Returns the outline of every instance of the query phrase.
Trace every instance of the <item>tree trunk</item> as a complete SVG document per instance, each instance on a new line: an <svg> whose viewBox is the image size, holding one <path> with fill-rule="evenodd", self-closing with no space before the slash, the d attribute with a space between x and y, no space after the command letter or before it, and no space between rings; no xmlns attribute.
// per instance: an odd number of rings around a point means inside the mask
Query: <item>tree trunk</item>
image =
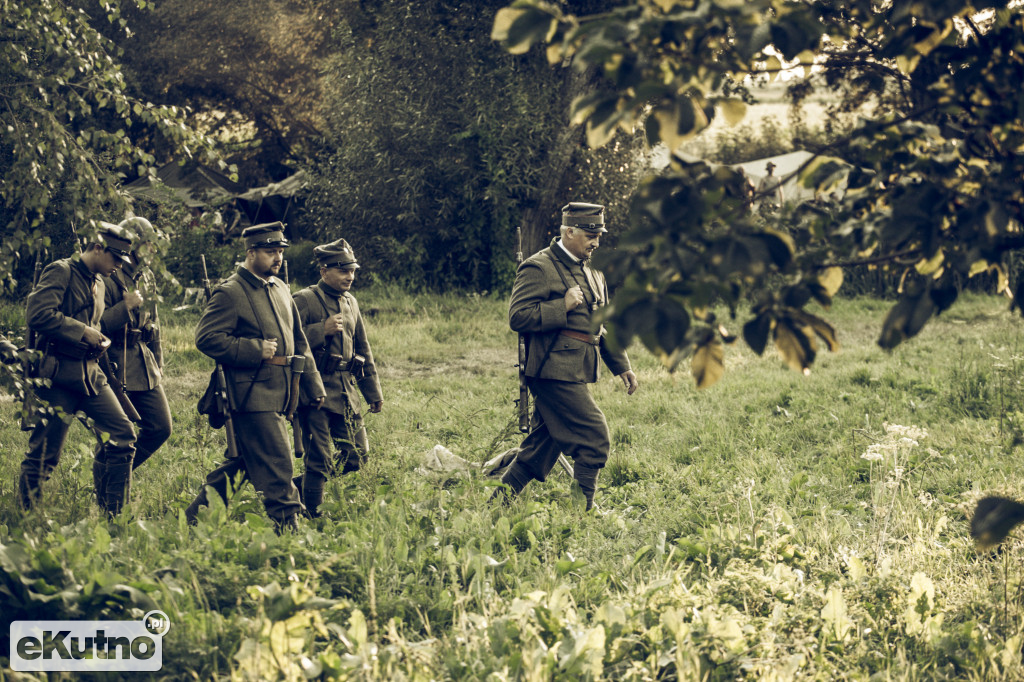
<svg viewBox="0 0 1024 682"><path fill-rule="evenodd" d="M557 233L560 222L560 207L574 199L560 195L565 188L572 185L570 175L575 172L572 163L576 152L584 143L582 126L570 125L568 105L585 90L591 79L591 70L583 73L570 66L565 66L563 80L564 100L567 104L564 127L558 136L548 156L547 183L539 187L535 202L522 212L523 254L526 258L546 247L552 233Z"/></svg>

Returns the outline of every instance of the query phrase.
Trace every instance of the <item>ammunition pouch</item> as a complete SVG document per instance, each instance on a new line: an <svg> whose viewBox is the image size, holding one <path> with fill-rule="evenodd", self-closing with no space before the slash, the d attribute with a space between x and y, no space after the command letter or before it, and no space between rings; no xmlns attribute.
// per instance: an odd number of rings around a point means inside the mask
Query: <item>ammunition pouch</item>
<svg viewBox="0 0 1024 682"><path fill-rule="evenodd" d="M332 374L343 369L344 359L342 355L330 353L326 351L320 351L313 354L317 369L322 374Z"/></svg>
<svg viewBox="0 0 1024 682"><path fill-rule="evenodd" d="M197 410L199 414L207 416L211 427L215 429L221 428L225 425L228 415L224 413L218 397L218 392L216 370L210 378L207 388L197 404Z"/></svg>
<svg viewBox="0 0 1024 682"><path fill-rule="evenodd" d="M349 372L358 380L363 378L364 374L365 357L357 354L353 356L349 362L345 363L342 355L327 352L327 351L314 352L314 358L317 369L322 374L328 375L341 371Z"/></svg>
<svg viewBox="0 0 1024 682"><path fill-rule="evenodd" d="M357 380L361 380L364 376L365 357L355 354L345 368L345 370L353 375Z"/></svg>
<svg viewBox="0 0 1024 682"><path fill-rule="evenodd" d="M93 360L98 358L106 352L107 346L94 346L81 342L48 341L45 346L44 353L48 355L82 361Z"/></svg>

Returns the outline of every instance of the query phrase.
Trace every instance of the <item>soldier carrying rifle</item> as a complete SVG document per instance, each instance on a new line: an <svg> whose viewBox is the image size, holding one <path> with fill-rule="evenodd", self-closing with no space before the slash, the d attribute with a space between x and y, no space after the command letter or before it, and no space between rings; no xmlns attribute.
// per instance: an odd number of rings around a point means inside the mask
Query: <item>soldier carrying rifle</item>
<svg viewBox="0 0 1024 682"><path fill-rule="evenodd" d="M327 397L321 409L303 408L300 412L306 472L295 480L309 515L316 517L323 498L325 482L330 477L358 470L368 450L368 440L361 414L360 394L368 402L370 413L379 413L383 405L382 392L363 320L356 299L350 292L359 264L347 240L340 240L315 247L314 253L320 268L321 279L317 284L297 292L294 297L304 329L326 389Z"/></svg>
<svg viewBox="0 0 1024 682"><path fill-rule="evenodd" d="M304 402L318 408L326 394L304 336L296 307L284 283L277 278L287 243L281 222L251 226L242 233L246 248L245 264L213 291L195 332L196 347L224 367L238 457L229 457L206 477L206 484L185 512L189 523L196 523L199 508L207 505L207 486L226 500L228 483L237 473L252 481L278 531L297 529L297 515L303 510L293 481L293 457L284 416L301 392ZM305 369L299 376L297 360Z"/></svg>
<svg viewBox="0 0 1024 682"><path fill-rule="evenodd" d="M638 382L625 351L611 351L600 328L596 330L592 315L609 300L604 275L590 265L589 257L597 247L604 232L604 206L574 202L562 208L561 239L553 239L549 247L525 260L518 269L509 305L509 320L512 330L529 336L525 373L535 404L528 436L501 480L508 488L497 495L518 494L532 480L544 481L562 452L574 461L573 474L586 501L586 509L592 509L599 471L604 466L610 452L610 437L606 420L586 386L598 380L599 356L617 378L621 378L629 395L637 389Z"/></svg>
<svg viewBox="0 0 1024 682"><path fill-rule="evenodd" d="M121 222L120 226L131 231L135 237L133 250L130 255L131 261L105 279L105 308L102 318L102 331L112 339L110 353L114 370L140 416L139 428L132 468L136 469L152 455L172 434L172 418L163 386L163 358L153 273L146 265L145 260L158 235L149 221L141 217L132 217Z"/></svg>
<svg viewBox="0 0 1024 682"><path fill-rule="evenodd" d="M60 408L63 415L40 415L31 432L28 450L21 465L19 479L19 501L23 508L30 509L41 497L41 487L59 462L72 415L80 411L92 420L95 430L109 435L96 452L93 471L97 503L110 515L118 514L128 497L136 436L122 403L116 395L100 365L100 359L109 347L111 341L100 330L105 304L102 276L110 276L128 262L132 244L131 233L117 225L101 222L96 241L92 242L76 257L61 259L48 265L27 300L26 321L29 329L39 335L39 349L42 353L36 373L51 384L37 389L37 396L53 408Z"/></svg>

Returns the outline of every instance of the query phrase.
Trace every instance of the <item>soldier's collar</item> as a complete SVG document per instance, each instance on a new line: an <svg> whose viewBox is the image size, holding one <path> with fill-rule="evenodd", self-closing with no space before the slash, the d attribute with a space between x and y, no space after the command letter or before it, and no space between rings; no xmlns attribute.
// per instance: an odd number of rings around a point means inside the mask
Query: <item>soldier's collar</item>
<svg viewBox="0 0 1024 682"><path fill-rule="evenodd" d="M326 284L322 278L317 285L324 293L335 298L340 298L344 296L346 292L336 289Z"/></svg>
<svg viewBox="0 0 1024 682"><path fill-rule="evenodd" d="M86 280L87 282L91 281L97 277L97 273L92 272L86 264L80 259L72 259L72 266L77 268Z"/></svg>
<svg viewBox="0 0 1024 682"><path fill-rule="evenodd" d="M569 259L572 263L579 264L583 262L580 258L569 252L560 239L556 241L558 248L561 252L560 256L561 255Z"/></svg>
<svg viewBox="0 0 1024 682"><path fill-rule="evenodd" d="M247 268L243 266L240 266L237 271L240 277L255 288L263 288L268 286L270 282L264 280L253 273Z"/></svg>

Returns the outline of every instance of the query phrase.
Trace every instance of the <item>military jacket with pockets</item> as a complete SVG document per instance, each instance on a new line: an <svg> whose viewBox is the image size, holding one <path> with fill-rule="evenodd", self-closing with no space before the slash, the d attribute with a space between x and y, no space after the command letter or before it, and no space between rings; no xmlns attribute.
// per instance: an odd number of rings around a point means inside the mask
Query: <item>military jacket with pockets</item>
<svg viewBox="0 0 1024 682"><path fill-rule="evenodd" d="M528 334L526 376L571 382L594 383L599 377L599 355L614 376L631 369L628 357L624 351L612 352L592 320L594 309L607 303L609 296L604 274L584 263L575 263L555 239L550 246L525 260L518 268L509 306L509 321L512 331ZM580 285L585 302L570 311L565 310L564 297L568 289ZM560 334L563 328L585 334L597 334L600 338L598 345Z"/></svg>
<svg viewBox="0 0 1024 682"><path fill-rule="evenodd" d="M306 337L314 353L330 353L342 355L342 367L347 367L355 354L365 358L362 378L357 380L353 374L345 369L321 376L328 395L322 408L338 414L344 414L343 406L346 401L356 415L362 413L358 393L370 404L383 400L380 383L364 325L356 299L348 292L339 292L329 287L321 280L318 284L295 293L295 300ZM323 323L329 317L339 313L343 316L343 327L341 331L330 336L325 335Z"/></svg>
<svg viewBox="0 0 1024 682"><path fill-rule="evenodd" d="M66 258L52 262L42 272L38 283L28 297L26 307L26 324L38 334L37 348L43 350L51 343L61 346L82 346L86 326L99 330L104 309L104 290L101 277L93 272L79 259ZM51 380L52 385L94 396L107 385L107 381L96 360L76 359L55 352L45 353L40 362L39 377Z"/></svg>
<svg viewBox="0 0 1024 682"><path fill-rule="evenodd" d="M239 267L237 271L214 290L195 332L196 345L199 350L223 365L232 409L238 412L285 412L290 397L291 367L262 362L262 339L277 339L277 356L303 355L306 361L300 384L300 399L309 402L325 395L323 384L316 368L300 323L298 312L286 285L274 276L265 282L244 267Z"/></svg>
<svg viewBox="0 0 1024 682"><path fill-rule="evenodd" d="M152 273L147 269L140 269L132 278L122 269L103 279L105 290L105 309L101 319L103 333L113 340L109 353L118 373L122 373L124 386L127 391L146 391L154 389L162 383L163 359L158 316L156 305L147 296L140 307L129 311L124 301L124 292L137 287L137 282L146 278L152 278ZM125 328L142 330L149 341L126 342Z"/></svg>

